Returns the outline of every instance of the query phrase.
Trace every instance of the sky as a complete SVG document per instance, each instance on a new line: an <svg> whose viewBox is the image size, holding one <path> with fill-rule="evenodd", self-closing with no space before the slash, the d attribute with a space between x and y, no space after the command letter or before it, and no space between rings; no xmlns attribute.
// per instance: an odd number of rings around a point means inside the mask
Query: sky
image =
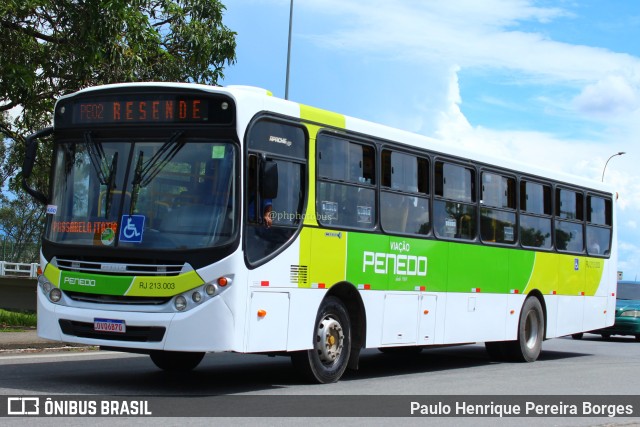
<svg viewBox="0 0 640 427"><path fill-rule="evenodd" d="M294 0L289 95L290 100L437 138L449 144L511 158L547 169L558 170L610 184L618 191L619 269L627 280L640 280L640 198L640 45L640 1L634 0L393 0ZM250 85L267 89L280 98L285 96L290 0L227 0L223 23L237 34L237 62L225 69L222 85ZM627 154L613 157L607 165L608 158L619 151Z"/></svg>

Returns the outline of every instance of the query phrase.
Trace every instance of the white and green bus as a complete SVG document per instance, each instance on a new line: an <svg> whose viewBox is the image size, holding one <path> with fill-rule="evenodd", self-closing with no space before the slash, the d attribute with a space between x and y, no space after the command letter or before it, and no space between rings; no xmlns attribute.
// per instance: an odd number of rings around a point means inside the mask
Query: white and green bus
<svg viewBox="0 0 640 427"><path fill-rule="evenodd" d="M195 369L206 352L286 354L310 380L323 383L337 381L348 367L356 369L361 349L374 348L389 352L416 352L428 346L484 342L491 358L531 362L538 358L543 340L613 325L615 308L616 266L615 192L601 183L470 152L421 136L273 97L266 90L244 87L213 87L193 84L141 83L92 87L57 100L53 126L28 137L22 182L29 193L47 207L47 221L42 243L38 298L38 335L43 338L148 354L158 367L168 370ZM30 188L29 182L40 139L50 135L54 145L49 195Z"/></svg>

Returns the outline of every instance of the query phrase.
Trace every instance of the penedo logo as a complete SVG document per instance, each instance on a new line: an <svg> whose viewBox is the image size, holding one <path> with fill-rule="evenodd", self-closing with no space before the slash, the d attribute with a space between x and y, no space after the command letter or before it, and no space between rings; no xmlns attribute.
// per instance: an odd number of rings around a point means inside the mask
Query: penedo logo
<svg viewBox="0 0 640 427"><path fill-rule="evenodd" d="M39 415L40 411L40 403L38 397L9 397L8 402L7 415Z"/></svg>
<svg viewBox="0 0 640 427"><path fill-rule="evenodd" d="M96 280L94 279L77 278L73 277L65 277L64 279L64 283L66 284L84 286L95 287L96 285Z"/></svg>

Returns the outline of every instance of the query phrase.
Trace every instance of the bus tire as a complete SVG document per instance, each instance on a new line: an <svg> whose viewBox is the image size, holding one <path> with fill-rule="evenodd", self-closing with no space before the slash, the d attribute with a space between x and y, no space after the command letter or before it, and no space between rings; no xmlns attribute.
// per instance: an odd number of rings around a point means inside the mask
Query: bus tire
<svg viewBox="0 0 640 427"><path fill-rule="evenodd" d="M193 370L202 360L205 354L204 352L189 352L167 351L152 351L150 354L150 358L157 367L163 370L176 372L180 371L183 372Z"/></svg>
<svg viewBox="0 0 640 427"><path fill-rule="evenodd" d="M544 321L544 313L540 301L535 297L530 297L525 300L520 316L518 330L518 339L515 341L509 341L506 345L510 360L520 362L534 362L540 355L545 328Z"/></svg>
<svg viewBox="0 0 640 427"><path fill-rule="evenodd" d="M316 383L333 383L339 380L347 368L351 350L351 325L349 316L345 307L341 300L333 296L329 296L324 299L319 309L315 322L313 338L314 349L292 353L292 362L296 368L306 379Z"/></svg>
<svg viewBox="0 0 640 427"><path fill-rule="evenodd" d="M576 340L580 340L582 339L584 334L582 333L575 333L571 335L572 338Z"/></svg>

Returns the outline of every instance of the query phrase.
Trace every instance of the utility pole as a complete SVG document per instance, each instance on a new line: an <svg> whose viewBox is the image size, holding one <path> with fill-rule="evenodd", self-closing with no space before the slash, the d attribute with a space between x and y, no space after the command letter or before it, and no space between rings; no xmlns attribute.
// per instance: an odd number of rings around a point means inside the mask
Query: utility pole
<svg viewBox="0 0 640 427"><path fill-rule="evenodd" d="M289 83L290 65L291 48L292 30L293 6L293 0L291 0L290 5L289 29L288 36L288 42L287 61L286 72L285 95L285 99L288 100Z"/></svg>

